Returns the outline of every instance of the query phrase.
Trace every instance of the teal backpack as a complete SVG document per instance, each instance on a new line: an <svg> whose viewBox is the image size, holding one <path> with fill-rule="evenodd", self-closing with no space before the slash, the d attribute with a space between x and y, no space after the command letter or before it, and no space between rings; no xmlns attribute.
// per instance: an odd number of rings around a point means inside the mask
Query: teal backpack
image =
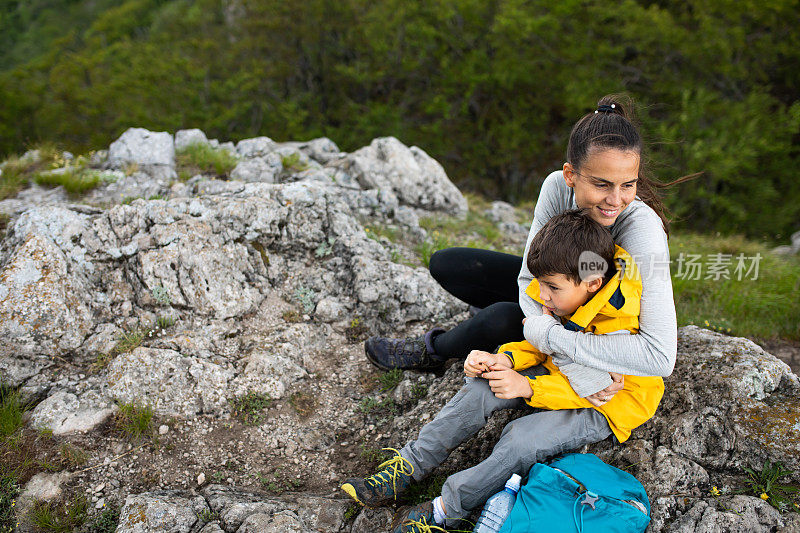
<svg viewBox="0 0 800 533"><path fill-rule="evenodd" d="M650 520L650 504L645 490L635 477L605 463L593 454L567 454L546 465L538 462L531 469L526 483L519 491L513 508L499 533L616 533L644 532Z"/></svg>

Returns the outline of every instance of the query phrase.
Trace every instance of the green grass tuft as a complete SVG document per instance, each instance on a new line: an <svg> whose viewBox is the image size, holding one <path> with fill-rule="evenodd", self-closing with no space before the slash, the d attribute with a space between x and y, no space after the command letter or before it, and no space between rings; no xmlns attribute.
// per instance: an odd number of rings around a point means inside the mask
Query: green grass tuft
<svg viewBox="0 0 800 533"><path fill-rule="evenodd" d="M39 172L34 174L33 178L36 183L40 185L53 187L62 186L70 195L77 196L85 193L104 183L104 180L101 174L93 170L70 167L67 171L58 174L51 172Z"/></svg>
<svg viewBox="0 0 800 533"><path fill-rule="evenodd" d="M351 321L349 326L345 330L345 336L349 342L360 342L366 339L369 333L369 329L365 323L358 317L354 317Z"/></svg>
<svg viewBox="0 0 800 533"><path fill-rule="evenodd" d="M45 143L34 148L40 152L38 161L28 158L13 156L7 159L3 164L0 176L0 200L15 196L18 192L26 186L35 173L45 170L57 168L65 163L59 150L52 143Z"/></svg>
<svg viewBox="0 0 800 533"><path fill-rule="evenodd" d="M157 316L156 326L158 330L164 330L168 329L174 325L175 321L174 317L162 316Z"/></svg>
<svg viewBox="0 0 800 533"><path fill-rule="evenodd" d="M302 162L300 153L296 152L288 155L281 156L281 162L283 167L285 171L292 172L300 172L308 169L309 167L306 163Z"/></svg>
<svg viewBox="0 0 800 533"><path fill-rule="evenodd" d="M383 418L393 419L397 412L397 407L393 399L394 398L386 398L380 401L372 397L363 397L359 404L359 409L362 413L367 414L383 415Z"/></svg>
<svg viewBox="0 0 800 533"><path fill-rule="evenodd" d="M219 520L220 516L218 512L212 512L210 509L206 508L196 515L199 521L206 523L214 521Z"/></svg>
<svg viewBox="0 0 800 533"><path fill-rule="evenodd" d="M14 511L17 497L21 492L17 476L10 473L4 473L0 478L0 531L5 532L10 532L15 530L16 519Z"/></svg>
<svg viewBox="0 0 800 533"><path fill-rule="evenodd" d="M761 498L780 511L797 510L797 504L793 502L793 496L800 492L800 487L778 482L781 478L792 475L792 471L784 468L781 462L771 463L768 459L759 472L746 467L743 469L748 475L747 483L750 494Z"/></svg>
<svg viewBox="0 0 800 533"><path fill-rule="evenodd" d="M380 241L382 237L393 243L397 243L401 241L401 233L396 226L392 226L377 224L367 224L363 227L368 237L376 241Z"/></svg>
<svg viewBox="0 0 800 533"><path fill-rule="evenodd" d="M88 504L84 496L78 496L66 502L35 502L28 514L28 518L41 530L59 533L68 533L73 531L80 527L85 522L87 515Z"/></svg>
<svg viewBox="0 0 800 533"><path fill-rule="evenodd" d="M5 384L0 384L0 438L7 439L19 430L23 425L23 414L27 407L19 392L13 388Z"/></svg>
<svg viewBox="0 0 800 533"><path fill-rule="evenodd" d="M242 421L245 425L255 426L260 424L264 417L262 411L271 405L272 400L268 395L255 392L256 391L250 391L243 396L234 399L230 402L233 407L233 414Z"/></svg>
<svg viewBox="0 0 800 533"><path fill-rule="evenodd" d="M437 229L430 231L429 238L418 243L415 250L420 259L420 262L427 268L430 264L430 258L436 252L443 249L455 246L466 245L470 245L473 247L480 247L480 244L473 240L468 242L460 243L453 241L449 235L443 234Z"/></svg>
<svg viewBox="0 0 800 533"><path fill-rule="evenodd" d="M95 517L88 527L88 533L113 533L117 530L120 513L120 509L113 505L104 509L100 514Z"/></svg>
<svg viewBox="0 0 800 533"><path fill-rule="evenodd" d="M355 518L359 513L362 507L358 503L352 502L344 513L344 522L348 522L355 519Z"/></svg>
<svg viewBox="0 0 800 533"><path fill-rule="evenodd" d="M226 149L214 148L207 144L201 143L197 143L186 147L176 153L176 162L179 176L185 180L197 174L213 175L219 177L228 178L231 172L238 162L238 159Z"/></svg>
<svg viewBox="0 0 800 533"><path fill-rule="evenodd" d="M0 200L13 197L24 188L28 180L28 172L35 164L31 161L27 161L16 157L12 157L6 161L2 169L2 175L0 175Z"/></svg>
<svg viewBox="0 0 800 533"><path fill-rule="evenodd" d="M152 434L152 428L153 410L151 406L147 405L141 405L137 403L128 403L124 404L119 404L119 409L114 418L114 426L117 431L128 439L134 441L140 440L141 438L148 437Z"/></svg>
<svg viewBox="0 0 800 533"><path fill-rule="evenodd" d="M141 329L137 329L133 331L123 333L114 348L114 352L117 354L129 352L141 345L147 333Z"/></svg>
<svg viewBox="0 0 800 533"><path fill-rule="evenodd" d="M378 379L381 385L380 390L383 392L391 390L395 388L399 384L403 377L403 371L400 369L394 369L381 374Z"/></svg>
<svg viewBox="0 0 800 533"><path fill-rule="evenodd" d="M114 359L114 354L110 353L101 353L103 352L97 354L94 361L90 364L89 369L91 372L95 373L99 372L108 366L108 364Z"/></svg>

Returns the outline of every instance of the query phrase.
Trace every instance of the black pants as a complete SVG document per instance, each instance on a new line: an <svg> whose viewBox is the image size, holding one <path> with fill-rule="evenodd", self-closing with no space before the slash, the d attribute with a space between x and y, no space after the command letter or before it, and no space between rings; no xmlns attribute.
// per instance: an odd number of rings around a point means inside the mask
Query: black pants
<svg viewBox="0 0 800 533"><path fill-rule="evenodd" d="M472 349L492 351L502 343L524 340L522 321L524 316L518 302L518 290L517 277L520 272L522 257L485 250L466 248L448 248L432 254L429 266L431 274L444 289L464 302L483 309L474 316L449 331L436 336L433 342L436 353L441 356L465 358Z"/></svg>

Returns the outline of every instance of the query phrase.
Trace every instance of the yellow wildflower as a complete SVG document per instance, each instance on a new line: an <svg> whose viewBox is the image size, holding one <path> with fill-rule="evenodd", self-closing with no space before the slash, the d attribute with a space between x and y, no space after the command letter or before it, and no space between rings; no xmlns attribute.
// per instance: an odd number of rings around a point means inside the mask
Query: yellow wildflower
<svg viewBox="0 0 800 533"><path fill-rule="evenodd" d="M710 493L714 496L719 496L720 494L720 492L716 486L714 486L710 489Z"/></svg>
<svg viewBox="0 0 800 533"><path fill-rule="evenodd" d="M759 496L764 500L768 500L769 499L769 495L767 493L763 493Z"/></svg>

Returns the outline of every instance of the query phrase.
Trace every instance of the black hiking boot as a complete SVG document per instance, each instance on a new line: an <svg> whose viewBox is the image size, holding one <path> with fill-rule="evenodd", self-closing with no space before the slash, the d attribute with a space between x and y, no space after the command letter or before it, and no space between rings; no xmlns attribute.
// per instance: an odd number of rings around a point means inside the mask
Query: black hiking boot
<svg viewBox="0 0 800 533"><path fill-rule="evenodd" d="M437 335L446 331L440 328L436 328L419 337L402 339L393 339L381 337L370 337L365 343L365 352L370 362L382 370L387 371L395 369L426 371L440 371L443 367L446 359L437 355L433 348L433 338Z"/></svg>

